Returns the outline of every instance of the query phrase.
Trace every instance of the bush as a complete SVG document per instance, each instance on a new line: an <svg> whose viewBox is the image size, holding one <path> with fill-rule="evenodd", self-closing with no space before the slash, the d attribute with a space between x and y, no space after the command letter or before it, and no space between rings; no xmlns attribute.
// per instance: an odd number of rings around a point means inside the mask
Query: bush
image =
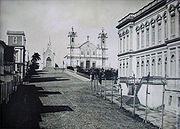
<svg viewBox="0 0 180 129"><path fill-rule="evenodd" d="M69 69L74 71L74 68L71 66L67 66L67 69Z"/></svg>

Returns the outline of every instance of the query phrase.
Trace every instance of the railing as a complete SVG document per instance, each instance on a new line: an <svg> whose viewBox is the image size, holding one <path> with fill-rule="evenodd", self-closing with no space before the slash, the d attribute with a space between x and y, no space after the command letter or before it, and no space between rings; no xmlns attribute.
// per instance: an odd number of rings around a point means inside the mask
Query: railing
<svg viewBox="0 0 180 129"><path fill-rule="evenodd" d="M149 85L153 85L155 86L159 85L163 87L162 94L162 107L161 123L160 127L163 129L164 125L164 117L165 103L164 105L165 92L168 91L180 93L180 90L174 90L168 89L165 87L167 84L167 80L180 80L180 78L169 78L158 76L150 76L150 74L147 76L145 76L141 78L135 78L135 75L131 77L122 77L118 78L120 83L120 84L116 84L114 84L115 80L114 79L116 78L113 78L109 81L111 81L108 85L108 81L104 78L99 79L98 76L94 76L96 77L92 80L91 78L90 85L91 86L90 88L93 94L98 95L99 95L105 99L107 99L107 96L111 96L110 100L111 100L112 104L114 101L114 97L120 97L120 108L124 107L123 106L123 100L122 102L123 96L122 94L123 90L121 84L122 83L132 84L134 87L133 105L132 116L135 117L136 115L136 104L137 90L138 86L142 86L142 84L147 84L145 93L146 95L145 116L145 119L144 117L145 123L147 123L148 111L149 110L148 105L149 86ZM102 83L98 83L100 82L101 79L102 81Z"/></svg>

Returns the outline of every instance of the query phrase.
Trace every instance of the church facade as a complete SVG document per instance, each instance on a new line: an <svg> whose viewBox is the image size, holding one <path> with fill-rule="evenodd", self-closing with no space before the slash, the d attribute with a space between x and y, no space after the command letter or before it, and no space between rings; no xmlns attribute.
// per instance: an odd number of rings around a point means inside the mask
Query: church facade
<svg viewBox="0 0 180 129"><path fill-rule="evenodd" d="M55 61L54 60L55 54L52 49L52 45L50 39L49 42L47 46L47 48L43 53L43 69L46 68L54 68L55 66Z"/></svg>
<svg viewBox="0 0 180 129"><path fill-rule="evenodd" d="M84 69L88 69L93 67L94 68L107 68L107 65L108 57L106 53L106 52L108 49L106 45L107 32L106 34L103 29L101 33L100 32L98 38L99 38L101 42L97 46L90 42L89 40L89 36L87 36L87 41L81 44L82 45L77 45L79 44L75 42L75 38L77 37L77 33L75 31L74 33L73 27L71 33L70 31L68 36L70 39L70 43L67 48L68 50L68 54L64 57L65 61L66 68L67 66L71 66L74 67L79 66Z"/></svg>
<svg viewBox="0 0 180 129"><path fill-rule="evenodd" d="M148 75L149 72L151 76L157 76L166 77L172 80L167 80L167 85L166 89L168 89L165 93L165 109L172 111L180 111L180 80L177 79L180 78L180 2L177 0L154 0L154 1L145 6L137 12L129 14L120 20L119 21L116 27L118 29L119 41L118 45L119 45L118 59L119 63L118 76L121 77L128 77L134 74L138 78ZM150 86L149 90L150 94L148 96L148 106L152 107L156 107L161 106L162 102L162 86ZM139 101L145 105L145 86L142 86L138 94L140 98L144 98Z"/></svg>

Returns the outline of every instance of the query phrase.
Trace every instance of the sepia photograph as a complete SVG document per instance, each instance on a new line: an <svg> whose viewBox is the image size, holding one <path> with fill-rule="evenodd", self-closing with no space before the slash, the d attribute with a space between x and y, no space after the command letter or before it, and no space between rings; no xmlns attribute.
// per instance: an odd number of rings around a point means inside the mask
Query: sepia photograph
<svg viewBox="0 0 180 129"><path fill-rule="evenodd" d="M180 0L0 0L0 129L180 129Z"/></svg>

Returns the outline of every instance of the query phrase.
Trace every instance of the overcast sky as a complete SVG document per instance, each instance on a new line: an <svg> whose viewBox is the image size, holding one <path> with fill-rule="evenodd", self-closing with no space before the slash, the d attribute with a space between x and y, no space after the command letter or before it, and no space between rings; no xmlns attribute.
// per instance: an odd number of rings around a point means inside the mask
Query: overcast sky
<svg viewBox="0 0 180 129"><path fill-rule="evenodd" d="M118 37L116 26L118 25L118 21L129 13L137 11L145 5L153 0L0 0L0 39L7 42L7 36L6 34L7 30L20 30L25 32L27 40L27 48L31 56L34 52L38 52L42 57L43 49L47 48L48 41L50 35L53 49L56 54L55 60L58 65L61 66L64 57L67 53L67 46L69 42L68 33L71 29L72 25L78 36L75 40L76 43L81 44L86 41L88 34L90 37L90 42L97 44L100 42L97 37L103 27L108 35L107 41L109 60L108 65L112 67L117 67Z"/></svg>

